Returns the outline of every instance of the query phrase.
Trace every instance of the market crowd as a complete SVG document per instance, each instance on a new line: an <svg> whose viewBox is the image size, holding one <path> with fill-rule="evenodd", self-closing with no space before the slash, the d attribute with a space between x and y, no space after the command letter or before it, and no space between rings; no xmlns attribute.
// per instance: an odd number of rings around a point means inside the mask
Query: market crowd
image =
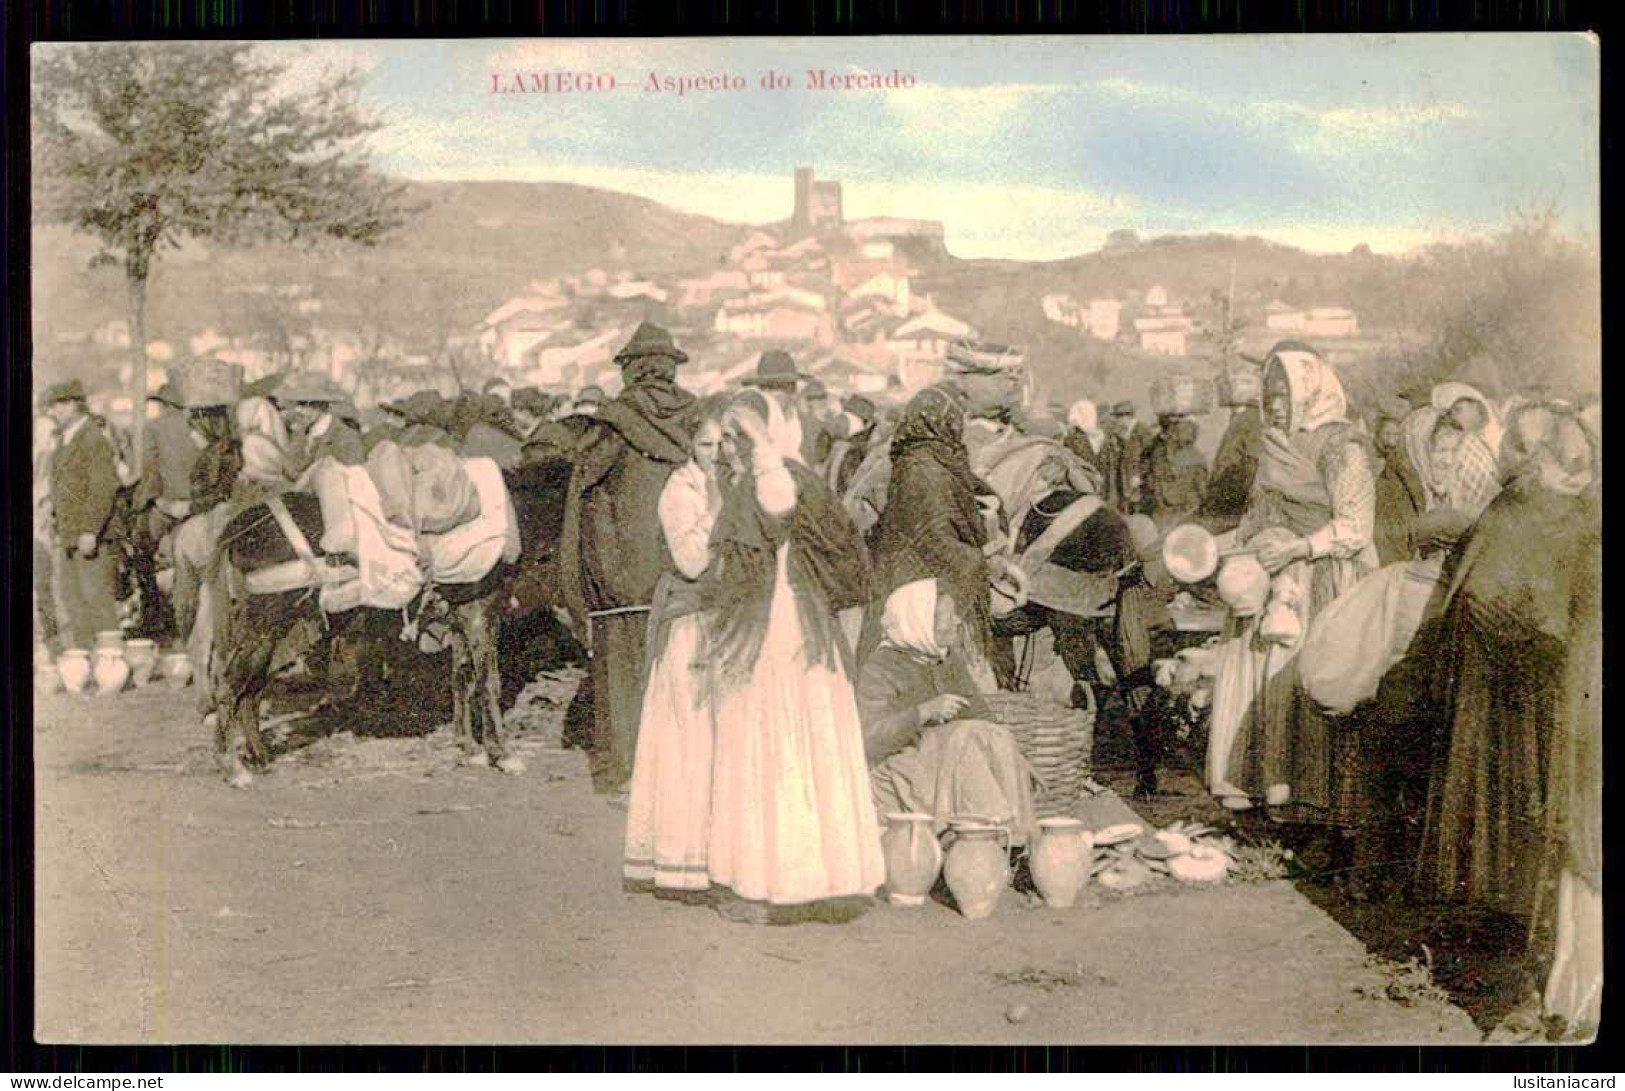
<svg viewBox="0 0 1625 1091"><path fill-rule="evenodd" d="M1495 401L1461 382L1391 395L1359 417L1332 367L1310 346L1290 341L1226 378L1227 429L1210 464L1197 447L1197 420L1184 411L1142 416L1133 402L1020 409L1020 376L1000 362L952 364L944 380L889 406L857 394L838 401L783 352L766 352L738 391L696 399L677 380L688 357L665 330L645 323L618 356L624 388L561 397L499 381L454 399L426 392L361 413L331 384L304 374L269 377L226 402L163 387L149 401L140 473L120 432L88 413L84 389L72 381L45 390L35 433L35 583L38 638L50 648L89 647L97 632L120 627L208 652L200 575L229 513L270 493L303 487L320 459L360 465L376 443L439 444L510 467L551 458L571 465L559 554L560 601L589 643L595 763L628 812L622 875L633 887L710 905L740 922L842 921L862 912L886 879L878 815L971 813L1008 828L1018 852L1033 826L1035 782L1013 734L987 713L986 695L1022 684L1011 638L1045 623L1077 684L1107 687L1144 732L1168 707L1153 681L1168 644L1167 603L1179 591L1224 609L1224 628L1202 648L1212 684L1204 775L1225 806L1326 830L1354 874L1381 879L1406 896L1515 913L1547 969L1544 1010L1575 1028L1596 1025L1601 975L1600 418L1595 397L1576 405L1536 393ZM1118 580L1113 610L1085 619L1024 609L1029 574L1016 559L1081 498L1089 500L1080 566ZM1049 439L1069 452L1071 469L1014 512L972 467L977 448L1018 434ZM1157 548L1176 529L1199 526L1224 557L1213 575L1179 588Z"/></svg>

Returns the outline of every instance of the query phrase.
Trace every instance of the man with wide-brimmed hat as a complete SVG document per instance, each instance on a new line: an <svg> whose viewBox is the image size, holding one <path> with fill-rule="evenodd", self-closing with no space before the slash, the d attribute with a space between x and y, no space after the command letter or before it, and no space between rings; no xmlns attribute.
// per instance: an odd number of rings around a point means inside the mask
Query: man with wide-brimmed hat
<svg viewBox="0 0 1625 1091"><path fill-rule="evenodd" d="M108 533L119 485L113 448L104 433L90 421L84 388L77 379L48 386L40 398L40 408L56 425L58 441L51 465L51 499L58 552L61 604L66 615L61 619L74 647L92 648L97 631L118 629L116 550Z"/></svg>
<svg viewBox="0 0 1625 1091"><path fill-rule="evenodd" d="M769 350L762 353L754 373L747 375L740 380L742 385L754 387L774 398L783 412L789 435L795 438L795 446L801 462L811 468L817 465L822 421L808 413L809 405L803 392L807 387L815 387L816 398L827 402L827 393L819 382L800 370L789 353L781 350Z"/></svg>
<svg viewBox="0 0 1625 1091"><path fill-rule="evenodd" d="M666 330L645 321L614 359L622 370L624 390L584 421L573 463L562 534L560 567L571 612L588 621L591 637L595 780L601 788L619 793L630 783L642 702L642 683L648 616L655 585L670 562L656 514L660 495L670 474L690 458L686 419L695 398L675 384L676 369L689 359Z"/></svg>
<svg viewBox="0 0 1625 1091"><path fill-rule="evenodd" d="M302 480L309 468L323 457L331 457L345 465L361 465L365 460L365 452L359 431L334 411L349 400L343 391L325 377L302 371L286 381L276 392L276 400L282 405L291 438L286 465L290 477L297 481Z"/></svg>

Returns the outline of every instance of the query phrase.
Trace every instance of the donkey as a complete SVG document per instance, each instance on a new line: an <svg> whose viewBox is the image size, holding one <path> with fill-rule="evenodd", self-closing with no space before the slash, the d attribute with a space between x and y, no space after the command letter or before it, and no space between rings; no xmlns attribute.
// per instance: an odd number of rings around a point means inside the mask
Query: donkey
<svg viewBox="0 0 1625 1091"><path fill-rule="evenodd" d="M331 637L314 589L247 594L246 575L298 558L296 551L265 503L250 505L231 519L222 534L212 573L216 626L208 680L214 699L216 757L227 780L238 788L252 784L252 770L265 770L272 757L259 726L259 702L278 657L285 662ZM528 600L547 599L560 582L550 572L556 562L570 472L568 462L550 460L503 472L518 524L522 553L516 565L500 562L476 584L434 585L429 603L423 591L406 609L414 618L425 612L447 624L453 657L453 733L468 762L516 775L525 771L522 759L507 753L502 736L498 650L501 623L521 594ZM316 495L291 491L280 498L320 563L336 563L342 558L325 556L315 548L324 527ZM556 601L527 601L520 605L527 611L559 606ZM239 753L231 750L238 732L243 742ZM315 619L316 625L297 625L301 619Z"/></svg>

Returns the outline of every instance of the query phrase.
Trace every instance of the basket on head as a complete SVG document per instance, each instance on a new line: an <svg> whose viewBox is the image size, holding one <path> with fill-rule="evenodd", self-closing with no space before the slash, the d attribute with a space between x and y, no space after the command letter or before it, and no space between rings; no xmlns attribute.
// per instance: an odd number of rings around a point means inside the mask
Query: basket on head
<svg viewBox="0 0 1625 1091"><path fill-rule="evenodd" d="M1154 413L1158 415L1200 415L1214 411L1216 398L1214 384L1207 379L1191 376L1161 376L1151 384L1150 399Z"/></svg>
<svg viewBox="0 0 1625 1091"><path fill-rule="evenodd" d="M241 398L243 371L242 365L215 360L190 360L175 366L173 378L179 392L181 403L188 409L214 408L233 405Z"/></svg>

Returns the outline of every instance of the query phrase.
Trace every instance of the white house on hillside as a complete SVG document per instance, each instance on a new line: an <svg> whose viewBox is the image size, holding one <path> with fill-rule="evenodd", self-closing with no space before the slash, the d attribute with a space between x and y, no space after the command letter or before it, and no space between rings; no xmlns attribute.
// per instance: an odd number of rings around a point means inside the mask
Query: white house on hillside
<svg viewBox="0 0 1625 1091"><path fill-rule="evenodd" d="M1183 356L1188 354L1188 341L1192 323L1188 317L1173 315L1137 319L1134 324L1139 337L1141 351L1162 355Z"/></svg>
<svg viewBox="0 0 1625 1091"><path fill-rule="evenodd" d="M1102 340L1114 340L1119 334L1122 303L1116 299L1094 298L1089 301L1084 315L1083 322L1092 337Z"/></svg>

